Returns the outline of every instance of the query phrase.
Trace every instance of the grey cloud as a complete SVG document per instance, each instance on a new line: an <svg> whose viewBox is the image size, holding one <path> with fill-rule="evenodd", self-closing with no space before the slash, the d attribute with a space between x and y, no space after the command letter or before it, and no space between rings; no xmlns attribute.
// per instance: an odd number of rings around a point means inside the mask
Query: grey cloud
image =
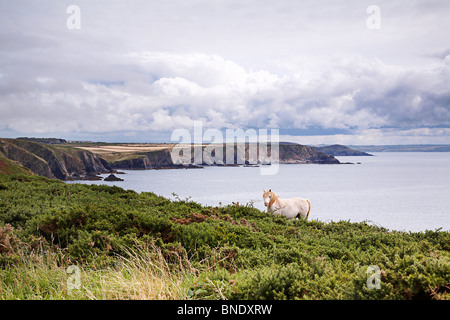
<svg viewBox="0 0 450 320"><path fill-rule="evenodd" d="M382 29L374 33L365 26L366 8L370 3L352 2L346 7L332 1L307 2L267 1L262 5L259 1L175 2L144 1L124 2L79 1L83 22L80 30L68 30L65 26L67 2L44 1L40 5L26 1L17 3L2 1L0 6L0 88L1 132L40 132L50 131L81 135L85 132L109 135L113 132L148 132L159 130L169 132L177 127L190 126L194 120L202 119L208 127L276 127L286 129L340 130L351 132L375 130L387 127L396 127L407 132L412 128L450 126L450 62L442 39L448 39L448 19L443 19L448 6L445 2L433 1L434 9L423 9L421 1L380 4L382 11ZM437 26L427 24L432 18L438 18ZM407 17L413 17L418 24L412 23Z"/></svg>
<svg viewBox="0 0 450 320"><path fill-rule="evenodd" d="M347 70L353 68L351 63L328 70L326 75L320 75L307 81L296 74L282 77L266 72L247 72L236 64L216 56L199 55L195 63L202 66L201 81L197 82L197 66L191 68L179 67L181 76L176 76L177 70L172 68L179 62L190 61L189 56L159 54L158 71L162 78L148 83L137 80L139 87L129 93L129 88L134 86L134 80L125 80L117 84L105 75L105 80L74 82L73 86L64 86L64 90L58 83L59 79L37 77L28 81L13 81L7 77L1 81L9 90L4 90L0 105L10 111L6 115L11 127L20 131L24 126L33 127L32 123L24 122L22 118L26 114L41 119L39 129L47 120L49 129L53 121L57 123L69 122L68 129L88 127L97 132L115 130L148 130L152 128L170 131L177 126L190 125L193 120L204 119L209 126L223 126L235 124L246 127L266 127L270 125L286 129L316 127L346 129L355 128L366 129L387 126L409 127L432 126L446 126L450 124L449 109L449 92L440 83L448 83L447 66L430 70L391 69L381 63L375 64L372 68L355 73ZM141 67L150 72L148 65L137 62L137 70ZM230 73L229 66L234 67L235 77ZM422 79L429 79L429 83L425 86ZM110 124L98 122L105 118ZM167 69L167 77L162 77Z"/></svg>
<svg viewBox="0 0 450 320"><path fill-rule="evenodd" d="M438 67L399 70L376 77L367 85L358 92L354 99L360 107L369 107L379 115L387 120L387 124L392 126L409 127L434 126L448 126L450 123L450 104L448 99L449 91L446 85L450 80L450 65L443 64Z"/></svg>

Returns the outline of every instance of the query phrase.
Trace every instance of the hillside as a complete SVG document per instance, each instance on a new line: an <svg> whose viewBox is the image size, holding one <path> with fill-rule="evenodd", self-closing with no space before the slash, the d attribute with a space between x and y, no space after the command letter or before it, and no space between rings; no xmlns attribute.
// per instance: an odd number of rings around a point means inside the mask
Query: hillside
<svg viewBox="0 0 450 320"><path fill-rule="evenodd" d="M11 175L0 175L0 299L252 299L449 299L450 249L450 232L430 231L416 233L396 232L364 223L352 223L348 221L329 222L296 220L292 221L257 210L250 205L235 204L224 207L205 207L190 201L174 201L146 192L139 193L102 185L66 184L60 181L37 176ZM81 286L77 289L69 288L68 266L79 266ZM373 282L373 266L379 268L379 288L368 287Z"/></svg>
<svg viewBox="0 0 450 320"><path fill-rule="evenodd" d="M4 157L0 154L0 175L16 175L18 174L31 175L35 174L32 171L25 167L21 164L19 162L13 161Z"/></svg>
<svg viewBox="0 0 450 320"><path fill-rule="evenodd" d="M312 147L315 149L321 152L335 156L372 156L371 154L361 151L353 149L343 145L342 145L337 144L333 145L318 147Z"/></svg>
<svg viewBox="0 0 450 320"><path fill-rule="evenodd" d="M62 180L87 179L95 178L96 173L111 172L112 170L107 162L89 151L76 149L70 147L45 144L33 141L17 139L6 139L2 138L0 141L0 154L5 158L18 162L36 174L49 178L56 178Z"/></svg>

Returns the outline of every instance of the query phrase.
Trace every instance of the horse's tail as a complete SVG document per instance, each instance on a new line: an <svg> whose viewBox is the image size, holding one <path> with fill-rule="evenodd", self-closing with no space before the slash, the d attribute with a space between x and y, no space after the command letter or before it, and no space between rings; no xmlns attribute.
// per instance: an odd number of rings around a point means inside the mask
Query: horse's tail
<svg viewBox="0 0 450 320"><path fill-rule="evenodd" d="M306 217L307 220L311 209L311 204L309 200L307 199L305 200L308 202L309 206L308 211Z"/></svg>

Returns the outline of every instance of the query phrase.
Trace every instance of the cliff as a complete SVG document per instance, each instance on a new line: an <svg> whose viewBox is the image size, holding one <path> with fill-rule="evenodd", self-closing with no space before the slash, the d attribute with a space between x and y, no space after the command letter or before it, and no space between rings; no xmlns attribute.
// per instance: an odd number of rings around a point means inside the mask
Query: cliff
<svg viewBox="0 0 450 320"><path fill-rule="evenodd" d="M0 156L19 163L36 174L50 178L56 178L62 180L77 180L94 179L98 173L113 172L113 169L164 169L187 168L183 165L173 163L171 155L173 144L169 145L154 147L135 145L120 146L114 145L111 153L103 153L108 146L101 148L83 147L96 150L98 154L85 149L81 146L74 147L63 144L46 144L30 140L16 139L0 139ZM279 163L284 164L313 163L322 164L339 164L338 160L331 155L326 154L308 146L288 143L280 143L279 148ZM223 149L223 163L229 165L248 164L250 147L247 143L244 152L245 158L237 151L238 147L234 146L234 162L229 164L226 160L226 148ZM215 162L205 157L199 165L194 163L194 146L191 150L191 163L188 168L196 168L209 165ZM108 161L103 159L99 154L107 156ZM270 145L267 150L268 154L272 153ZM215 150L210 156L215 157ZM202 150L207 147L203 145Z"/></svg>
<svg viewBox="0 0 450 320"><path fill-rule="evenodd" d="M13 175L17 174L26 175L35 175L32 171L25 167L20 163L6 158L0 153L0 176L3 175ZM1 183L0 185L0 190L1 188Z"/></svg>
<svg viewBox="0 0 450 320"><path fill-rule="evenodd" d="M41 143L37 142L18 139L0 139L0 153L6 158L18 162L36 174L50 178L55 178L63 180L89 179L99 173L112 171L110 165L104 160L91 152L63 146L45 145Z"/></svg>
<svg viewBox="0 0 450 320"><path fill-rule="evenodd" d="M126 159L116 160L110 159L110 164L113 169L154 169L177 168L185 168L184 166L173 163L171 156L171 148L148 152L138 153L131 155ZM279 163L284 164L314 163L321 164L337 164L341 163L333 156L319 151L311 147L297 144L282 144L279 145ZM248 162L249 145L245 145L245 159L238 159L237 147L234 148L234 162L230 164L226 161L226 151L224 147L223 152L223 162L229 165L243 164ZM191 163L190 167L199 167L194 164L194 149L192 146L191 151ZM202 163L197 165L207 166L211 161L202 157ZM269 145L268 152L270 155L271 149ZM211 156L215 157L215 151ZM205 146L201 149L204 150Z"/></svg>
<svg viewBox="0 0 450 320"><path fill-rule="evenodd" d="M280 158L280 163L306 163L329 164L338 164L340 163L334 156L320 151L312 147L298 144L280 144L279 148Z"/></svg>
<svg viewBox="0 0 450 320"><path fill-rule="evenodd" d="M115 169L159 169L180 168L184 166L174 164L171 157L171 149L162 149L164 150L159 150L142 153L135 154L127 159L115 161L116 160L110 160L111 167Z"/></svg>

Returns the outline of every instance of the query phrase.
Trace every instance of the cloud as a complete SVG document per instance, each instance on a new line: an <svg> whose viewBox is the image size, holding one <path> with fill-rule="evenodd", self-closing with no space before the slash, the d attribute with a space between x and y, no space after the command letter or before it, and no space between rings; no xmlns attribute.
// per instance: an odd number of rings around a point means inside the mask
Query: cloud
<svg viewBox="0 0 450 320"><path fill-rule="evenodd" d="M240 83L247 75L244 68L231 60L227 60L217 55L208 55L199 53L183 54L183 55L166 52L134 52L127 55L130 59L131 63L137 63L142 71L150 74L155 78L179 78L187 80L207 88L225 84Z"/></svg>
<svg viewBox="0 0 450 320"><path fill-rule="evenodd" d="M311 145L330 144L357 145L391 145L414 144L448 144L450 133L450 128L434 128L404 129L395 129L383 128L381 129L376 129L358 130L349 134L317 135L300 136L292 135L280 135L280 141L288 141Z"/></svg>
<svg viewBox="0 0 450 320"><path fill-rule="evenodd" d="M265 71L249 71L236 63L216 55L194 54L182 55L142 52L129 54L125 60L128 68L135 70L133 76L117 82L106 74L94 81L76 80L62 90L59 82L63 79L46 76L44 72L32 80L20 81L7 75L0 79L1 96L0 103L4 116L2 121L10 130L42 133L46 130L59 132L84 131L99 133L117 131L170 131L180 127L191 127L194 120L203 120L206 127L220 128L229 127L256 127L288 129L307 129L311 127L328 129L361 130L387 127L411 128L429 126L450 126L450 93L445 84L450 82L450 67L447 63L421 68L412 68L389 66L378 60L349 59L335 60L333 66L322 74L296 73L281 76Z"/></svg>
<svg viewBox="0 0 450 320"><path fill-rule="evenodd" d="M181 128L191 128L194 121L201 120L205 128L278 128L287 132L298 132L318 140L333 133L336 139L367 137L371 135L376 139L399 137L408 134L411 139L433 139L425 130L435 134L439 141L448 134L450 123L450 57L444 39L448 38L449 20L444 18L449 5L445 2L433 1L433 10L416 1L381 5L381 30L373 32L366 27L366 5L356 0L345 7L333 1L310 2L268 1L265 7L254 1L199 2L175 1L171 5L155 1L137 1L125 10L123 2L81 2L81 30L67 30L65 21L68 17L65 4L45 2L42 6L26 1L20 4L0 3L0 75L0 135L57 134L65 137L87 135L117 137L146 135L146 139Z"/></svg>

